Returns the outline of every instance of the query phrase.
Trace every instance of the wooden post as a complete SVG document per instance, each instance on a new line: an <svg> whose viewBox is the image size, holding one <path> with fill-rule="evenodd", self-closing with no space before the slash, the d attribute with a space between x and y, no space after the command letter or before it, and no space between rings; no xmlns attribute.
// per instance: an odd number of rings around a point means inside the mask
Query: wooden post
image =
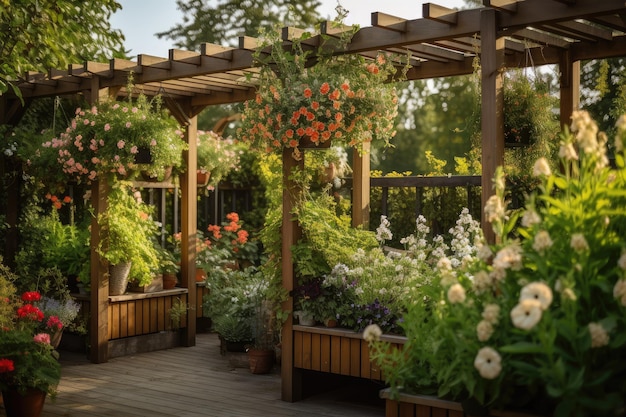
<svg viewBox="0 0 626 417"><path fill-rule="evenodd" d="M362 226L366 230L368 229L370 220L370 159L371 143L363 143L363 153L359 154L358 150L353 150L353 175L352 204L352 227Z"/></svg>
<svg viewBox="0 0 626 417"><path fill-rule="evenodd" d="M295 285L294 265L291 248L297 241L301 235L301 229L297 221L293 216L292 210L300 196L302 191L299 186L289 179L293 168L304 169L304 159L297 161L292 157L292 151L284 147L282 156L283 188L282 215L282 244L281 248L282 266L282 283L286 291L291 292ZM290 313L281 331L282 354L281 359L282 400L292 402L300 400L302 396L302 372L294 367L293 328L293 317ZM281 308L286 311L293 311L293 299L291 295Z"/></svg>
<svg viewBox="0 0 626 417"><path fill-rule="evenodd" d="M569 126L571 121L571 116L574 110L578 109L580 97L580 61L572 61L571 50L565 50L561 52L559 61L560 77L560 123L561 129L565 126Z"/></svg>
<svg viewBox="0 0 626 417"><path fill-rule="evenodd" d="M187 168L181 179L181 189L182 195L181 202L181 268L182 286L188 289L188 304L195 307L198 295L195 278L196 270L196 243L197 221L197 144L196 140L197 134L197 115L189 118L185 133L185 138L189 146L188 151L184 152L184 157ZM182 342L183 346L195 346L196 330L196 314L187 314L187 326L183 331Z"/></svg>
<svg viewBox="0 0 626 417"><path fill-rule="evenodd" d="M504 164L504 142L503 89L504 38L497 38L496 10L486 9L481 12L480 34L481 38L481 96L482 164L482 196L481 200L483 208L490 196L494 194L492 182L497 167ZM490 224L486 222L483 210L481 210L482 228L487 242L495 243L495 234Z"/></svg>
<svg viewBox="0 0 626 417"><path fill-rule="evenodd" d="M95 250L99 243L100 228L97 221L97 216L107 210L107 198L110 188L105 179L92 183L91 198L91 203L94 210L94 216L91 222L91 229L90 244L91 248L90 261L91 292L90 299L90 326L89 335L91 348L90 349L90 360L94 363L104 363L108 361L108 352L109 330L108 315L109 301L108 262L102 259Z"/></svg>

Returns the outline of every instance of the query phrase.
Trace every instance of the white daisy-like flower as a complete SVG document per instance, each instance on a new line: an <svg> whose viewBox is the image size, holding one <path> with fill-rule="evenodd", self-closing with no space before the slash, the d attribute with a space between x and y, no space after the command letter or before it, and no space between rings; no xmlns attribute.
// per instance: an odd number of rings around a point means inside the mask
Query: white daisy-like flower
<svg viewBox="0 0 626 417"><path fill-rule="evenodd" d="M550 176L551 174L551 170L548 161L545 157L540 157L535 163L533 167L532 175L535 177L544 176Z"/></svg>
<svg viewBox="0 0 626 417"><path fill-rule="evenodd" d="M526 299L521 301L512 309L510 314L513 325L518 328L525 330L530 330L540 321L542 314L541 303L535 299Z"/></svg>
<svg viewBox="0 0 626 417"><path fill-rule="evenodd" d="M379 340L383 333L380 327L376 324L371 324L366 327L365 328L363 332L363 339L370 343Z"/></svg>
<svg viewBox="0 0 626 417"><path fill-rule="evenodd" d="M532 246L534 250L540 253L544 252L544 251L552 246L553 242L548 232L544 230L540 230L535 236Z"/></svg>
<svg viewBox="0 0 626 417"><path fill-rule="evenodd" d="M541 282L531 282L522 288L519 301L530 299L539 300L542 310L546 310L550 305L553 299L552 291L549 286Z"/></svg>
<svg viewBox="0 0 626 417"><path fill-rule="evenodd" d="M478 324L476 328L477 333L477 337L479 341L484 342L488 340L490 338L494 331L493 326L489 321L485 320L481 320Z"/></svg>
<svg viewBox="0 0 626 417"><path fill-rule="evenodd" d="M499 320L500 310L500 306L496 304L487 304L484 308L482 315L483 319L491 323L492 324L497 324Z"/></svg>
<svg viewBox="0 0 626 417"><path fill-rule="evenodd" d="M499 219L504 218L505 214L505 208L503 203L501 199L496 195L492 195L487 201L485 205L484 211L486 216L486 220L491 223Z"/></svg>
<svg viewBox="0 0 626 417"><path fill-rule="evenodd" d="M486 262L493 256L493 252L489 246L485 244L481 244L478 248L477 252L477 256L481 261Z"/></svg>
<svg viewBox="0 0 626 417"><path fill-rule="evenodd" d="M520 270L522 266L522 251L520 246L514 245L510 245L499 250L493 260L493 265L494 269L505 269Z"/></svg>
<svg viewBox="0 0 626 417"><path fill-rule="evenodd" d="M453 304L460 303L464 302L466 298L466 294L465 290L461 284L457 283L450 287L447 293L447 297L449 302Z"/></svg>
<svg viewBox="0 0 626 417"><path fill-rule="evenodd" d="M584 234L580 233L576 233L572 235L570 244L573 249L577 252L581 252L585 251L589 249L589 246L584 236Z"/></svg>
<svg viewBox="0 0 626 417"><path fill-rule="evenodd" d="M501 363L501 358L498 352L492 348L488 347L483 347L478 352L474 362L474 366L482 377L486 379L495 379L500 373L502 368Z"/></svg>
<svg viewBox="0 0 626 417"><path fill-rule="evenodd" d="M592 322L588 326L591 338L591 347L594 348L600 347L608 345L610 338L607 331L603 327L600 323L596 323Z"/></svg>

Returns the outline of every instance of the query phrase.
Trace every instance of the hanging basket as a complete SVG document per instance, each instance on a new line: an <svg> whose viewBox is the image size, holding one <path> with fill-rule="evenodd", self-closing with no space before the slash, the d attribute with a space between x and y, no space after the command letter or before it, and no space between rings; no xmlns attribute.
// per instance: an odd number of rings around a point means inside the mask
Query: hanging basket
<svg viewBox="0 0 626 417"><path fill-rule="evenodd" d="M115 265L111 265L109 269L109 295L113 296L116 295L121 295L125 293L127 289L129 278L129 274L131 266L131 262L126 262Z"/></svg>
<svg viewBox="0 0 626 417"><path fill-rule="evenodd" d="M203 170L197 170L197 186L199 187L203 187L208 185L208 182L210 178L211 172Z"/></svg>
<svg viewBox="0 0 626 417"><path fill-rule="evenodd" d="M318 141L320 142L313 142L309 136L303 136L299 141L298 147L301 149L328 149L332 146L332 141L328 140L324 142Z"/></svg>

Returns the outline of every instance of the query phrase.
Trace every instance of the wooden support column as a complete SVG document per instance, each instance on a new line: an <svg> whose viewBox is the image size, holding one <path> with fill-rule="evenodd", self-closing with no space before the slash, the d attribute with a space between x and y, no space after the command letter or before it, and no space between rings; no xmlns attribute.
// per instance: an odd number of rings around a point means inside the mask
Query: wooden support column
<svg viewBox="0 0 626 417"><path fill-rule="evenodd" d="M90 345L90 360L94 363L103 363L108 361L109 324L108 320L109 296L109 265L107 261L101 258L96 251L99 241L100 230L97 220L98 215L107 211L107 200L110 188L106 180L99 180L92 183L91 196L91 203L94 210L94 216L92 217L90 243L91 248L90 261L91 292L90 299L90 327L89 331ZM92 105L106 98L110 92L108 88L100 89L100 78L94 75L91 79L90 90L86 95Z"/></svg>
<svg viewBox="0 0 626 417"><path fill-rule="evenodd" d="M304 169L304 159L297 161L292 157L292 151L284 147L282 157L283 187L282 216L282 243L281 247L282 265L282 283L286 291L291 292L295 285L294 265L291 248L301 236L301 229L292 212L294 207L302 192L299 186L289 179L294 168ZM290 402L299 401L302 397L302 375L300 370L294 367L293 324L293 315L289 314L281 330L282 355L281 360L282 400ZM292 312L294 302L290 295L282 306L283 310Z"/></svg>
<svg viewBox="0 0 626 417"><path fill-rule="evenodd" d="M503 90L504 38L497 38L497 30L496 11L492 9L486 9L481 12L480 34L481 38L481 119L482 141L482 196L481 200L483 209L490 196L494 194L492 182L497 167L504 164L504 139ZM485 221L484 213L481 209L482 228L487 242L495 243L495 234L490 224Z"/></svg>
<svg viewBox="0 0 626 417"><path fill-rule="evenodd" d="M197 178L196 174L197 168L197 115L186 120L185 139L189 146L188 150L183 153L187 169L181 178L181 268L182 286L188 289L188 302L190 306L195 306L198 295L195 278L196 270L196 243L197 221ZM187 312L187 326L183 331L181 343L185 346L196 346L196 313Z"/></svg>
<svg viewBox="0 0 626 417"><path fill-rule="evenodd" d="M560 77L560 123L561 129L565 126L571 125L571 116L574 110L579 109L580 91L580 61L572 61L571 50L565 50L560 55L559 61Z"/></svg>
<svg viewBox="0 0 626 417"><path fill-rule="evenodd" d="M362 226L366 230L368 229L370 220L370 161L371 143L363 143L363 153L359 154L358 150L353 150L353 178L352 201L352 227Z"/></svg>

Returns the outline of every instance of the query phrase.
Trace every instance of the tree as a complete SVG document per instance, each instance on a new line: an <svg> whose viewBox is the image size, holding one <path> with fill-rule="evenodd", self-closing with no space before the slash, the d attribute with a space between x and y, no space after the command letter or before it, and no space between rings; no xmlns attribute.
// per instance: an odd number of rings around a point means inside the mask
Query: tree
<svg viewBox="0 0 626 417"><path fill-rule="evenodd" d="M175 47L190 50L198 50L201 43L209 43L236 46L238 36L257 36L262 28L268 30L281 26L293 25L299 27L312 28L319 19L319 15L316 10L321 4L319 0L220 0L214 8L202 0L176 0L177 6L183 13L183 23L176 25L168 31L155 34L160 38L167 38L173 40Z"/></svg>
<svg viewBox="0 0 626 417"><path fill-rule="evenodd" d="M0 0L0 96L10 88L19 96L19 91L13 84L26 71L44 72L51 68L65 68L70 64L87 60L108 59L113 55L123 56L123 36L121 31L112 29L109 22L110 15L122 6L114 0Z"/></svg>

